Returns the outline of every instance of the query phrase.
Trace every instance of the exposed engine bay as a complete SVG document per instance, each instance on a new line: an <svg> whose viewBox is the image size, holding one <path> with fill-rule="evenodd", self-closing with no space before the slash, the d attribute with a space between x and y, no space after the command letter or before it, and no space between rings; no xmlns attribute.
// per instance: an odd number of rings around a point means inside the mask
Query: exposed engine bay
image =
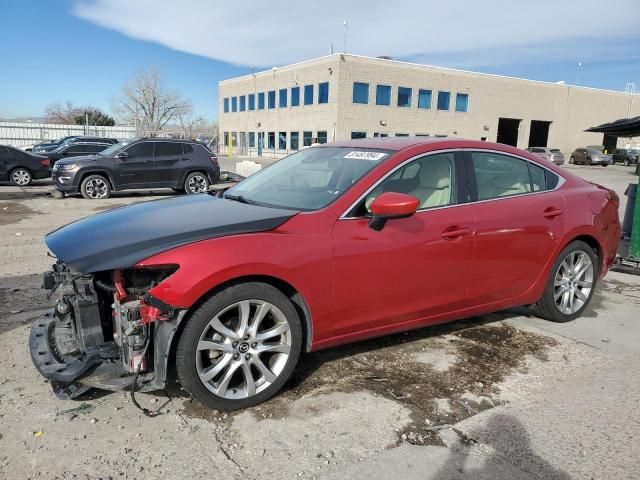
<svg viewBox="0 0 640 480"><path fill-rule="evenodd" d="M154 390L163 388L166 380L166 369L171 339L186 310L173 308L153 296L148 292L178 269L176 265L159 268L130 268L86 274L78 272L59 260L44 277L44 286L56 300L53 310L37 321L31 331L30 348L33 361L42 375L49 379L59 398L72 398L93 387L109 390Z"/></svg>

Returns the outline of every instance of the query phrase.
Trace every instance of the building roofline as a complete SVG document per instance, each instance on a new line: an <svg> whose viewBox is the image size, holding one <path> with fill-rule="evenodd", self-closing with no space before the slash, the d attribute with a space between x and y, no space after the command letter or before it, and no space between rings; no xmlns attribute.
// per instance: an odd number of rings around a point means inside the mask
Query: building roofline
<svg viewBox="0 0 640 480"><path fill-rule="evenodd" d="M293 68L304 65L322 61L335 57L343 56L376 61L429 69L480 76L535 83L544 85L580 89L589 91L606 92L617 94L640 96L640 93L631 94L623 91L575 85L571 84L529 79L525 78L503 75L479 72L468 70L452 68L393 59L375 57L346 53L335 53L278 67L274 67L276 70ZM271 69L231 78L219 81L219 85L232 82L253 76L258 77L273 72L273 68Z"/></svg>

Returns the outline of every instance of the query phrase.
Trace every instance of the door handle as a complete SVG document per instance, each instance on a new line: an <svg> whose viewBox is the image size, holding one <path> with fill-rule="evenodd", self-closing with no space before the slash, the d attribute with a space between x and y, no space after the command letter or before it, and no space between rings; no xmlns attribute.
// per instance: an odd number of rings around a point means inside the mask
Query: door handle
<svg viewBox="0 0 640 480"><path fill-rule="evenodd" d="M452 240L462 236L468 235L470 233L470 229L465 227L454 226L446 229L442 232L442 238L446 240Z"/></svg>
<svg viewBox="0 0 640 480"><path fill-rule="evenodd" d="M550 218L548 219L554 218L563 214L563 210L558 208L553 207L549 207L543 212L543 216L546 218Z"/></svg>

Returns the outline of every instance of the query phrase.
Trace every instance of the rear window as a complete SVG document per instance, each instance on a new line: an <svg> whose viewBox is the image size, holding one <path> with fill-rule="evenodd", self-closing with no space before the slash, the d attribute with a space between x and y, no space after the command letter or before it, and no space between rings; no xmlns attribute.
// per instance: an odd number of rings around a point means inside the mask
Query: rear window
<svg viewBox="0 0 640 480"><path fill-rule="evenodd" d="M158 142L156 150L156 156L182 155L183 151L181 143L169 142Z"/></svg>
<svg viewBox="0 0 640 480"><path fill-rule="evenodd" d="M560 150L558 149L550 149L550 152L555 153L560 153Z"/></svg>

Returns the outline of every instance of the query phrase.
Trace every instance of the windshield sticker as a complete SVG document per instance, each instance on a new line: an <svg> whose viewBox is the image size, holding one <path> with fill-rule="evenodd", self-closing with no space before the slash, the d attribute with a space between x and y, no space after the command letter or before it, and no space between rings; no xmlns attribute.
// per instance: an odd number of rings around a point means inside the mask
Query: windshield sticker
<svg viewBox="0 0 640 480"><path fill-rule="evenodd" d="M379 152L372 151L352 151L342 158L349 159L360 159L364 160L377 161L383 158L388 154Z"/></svg>

